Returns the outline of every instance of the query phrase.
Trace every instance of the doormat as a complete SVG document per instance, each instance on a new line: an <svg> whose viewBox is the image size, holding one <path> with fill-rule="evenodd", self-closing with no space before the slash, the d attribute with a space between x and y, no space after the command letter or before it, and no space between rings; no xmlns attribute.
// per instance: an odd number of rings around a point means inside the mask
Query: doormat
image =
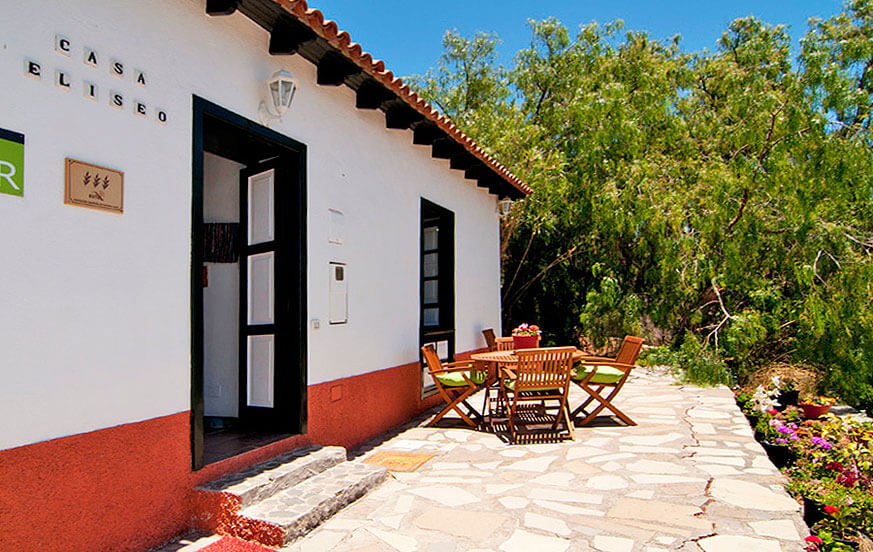
<svg viewBox="0 0 873 552"><path fill-rule="evenodd" d="M399 472L413 472L429 460L435 456L433 455L390 451L380 451L362 461L365 463L385 467L388 471Z"/></svg>
<svg viewBox="0 0 873 552"><path fill-rule="evenodd" d="M203 548L200 552L275 552L274 548L268 548L258 544L245 541L231 537L224 537L218 541Z"/></svg>

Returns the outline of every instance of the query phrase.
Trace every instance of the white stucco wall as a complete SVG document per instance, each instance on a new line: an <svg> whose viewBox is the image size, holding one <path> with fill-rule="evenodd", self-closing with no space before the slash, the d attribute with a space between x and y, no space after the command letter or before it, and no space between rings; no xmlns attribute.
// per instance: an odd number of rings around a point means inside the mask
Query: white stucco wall
<svg viewBox="0 0 873 552"><path fill-rule="evenodd" d="M0 449L189 410L190 354L191 97L193 93L255 121L264 80L281 67L297 76L300 86L291 111L271 128L308 145L308 318L322 320L321 330L309 330L309 383L314 384L417 361L419 302L419 204L422 196L456 213L456 320L458 352L482 346L481 328L499 326L499 242L495 198L440 160L431 159L429 147L412 145L411 131L386 130L382 112L354 109L354 92L346 87L320 87L315 84L315 67L298 56L270 56L267 51L268 34L240 14L209 18L200 0L86 1L4 0L0 28L0 127L26 134L24 198L0 195L0 414ZM63 163L66 156L122 170L125 174L124 214L120 215L63 205ZM328 326L328 262L349 263L349 324ZM108 106L110 89L144 101L149 108L147 120L136 117L129 102L121 112ZM146 73L149 85L139 89L130 76L120 80L108 73L112 57ZM345 244L339 246L328 243L328 208L345 212ZM26 57L41 62L44 75L40 82L23 75ZM57 68L69 72L73 89L64 92L53 84ZM72 40L71 58L54 51L57 32ZM84 45L98 51L101 65L95 69L82 63ZM96 103L83 98L83 79L98 84L100 97ZM165 109L169 119L165 127L153 121L156 107Z"/></svg>

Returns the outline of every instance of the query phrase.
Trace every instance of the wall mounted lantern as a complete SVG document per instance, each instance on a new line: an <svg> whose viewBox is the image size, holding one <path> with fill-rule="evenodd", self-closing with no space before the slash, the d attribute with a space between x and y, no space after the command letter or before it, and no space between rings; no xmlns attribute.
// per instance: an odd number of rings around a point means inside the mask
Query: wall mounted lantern
<svg viewBox="0 0 873 552"><path fill-rule="evenodd" d="M284 70L280 70L273 74L271 78L266 81L268 92L267 97L271 105L269 107L265 101L261 101L259 108L259 114L262 122L266 125L270 120L279 119L288 111L297 89L297 81L290 73Z"/></svg>
<svg viewBox="0 0 873 552"><path fill-rule="evenodd" d="M512 201L509 197L504 197L499 199L497 203L497 211L500 217L501 218L505 218L510 214L512 206Z"/></svg>

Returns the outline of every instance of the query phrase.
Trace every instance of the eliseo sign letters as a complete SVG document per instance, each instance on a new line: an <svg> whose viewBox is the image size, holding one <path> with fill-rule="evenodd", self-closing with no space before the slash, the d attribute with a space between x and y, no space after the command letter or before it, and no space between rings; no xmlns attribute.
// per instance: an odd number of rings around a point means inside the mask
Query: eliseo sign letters
<svg viewBox="0 0 873 552"><path fill-rule="evenodd" d="M163 125L168 122L168 115L165 109L152 107L142 99L130 99L124 91L110 88L106 101L112 107L121 111L129 109L137 117L145 119L151 118ZM139 69L129 69L122 60L113 57L107 64L109 74L123 81L130 79L137 87L145 89L148 82L146 73ZM58 89L68 92L74 88L74 79L71 72L57 67L54 71L54 84ZM47 71L40 62L26 57L24 65L24 75L40 82ZM82 47L82 63L89 69L99 69L104 63L97 51L87 47ZM69 38L59 34L55 36L55 52L72 59L74 50L73 43ZM97 102L100 98L100 87L94 80L86 79L82 81L82 93L85 98Z"/></svg>
<svg viewBox="0 0 873 552"><path fill-rule="evenodd" d="M0 193L22 197L24 190L24 135L19 133L0 128Z"/></svg>

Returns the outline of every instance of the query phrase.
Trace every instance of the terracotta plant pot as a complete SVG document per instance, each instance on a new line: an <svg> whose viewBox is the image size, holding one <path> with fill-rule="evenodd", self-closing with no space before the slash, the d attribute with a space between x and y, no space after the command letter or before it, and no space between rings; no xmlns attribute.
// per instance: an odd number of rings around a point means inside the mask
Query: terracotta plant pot
<svg viewBox="0 0 873 552"><path fill-rule="evenodd" d="M829 411L830 405L823 405L819 406L806 404L801 404L800 407L802 408L805 419L818 419Z"/></svg>
<svg viewBox="0 0 873 552"><path fill-rule="evenodd" d="M532 335L528 336L513 336L514 349L525 349L534 348L538 347L539 339L539 335Z"/></svg>

